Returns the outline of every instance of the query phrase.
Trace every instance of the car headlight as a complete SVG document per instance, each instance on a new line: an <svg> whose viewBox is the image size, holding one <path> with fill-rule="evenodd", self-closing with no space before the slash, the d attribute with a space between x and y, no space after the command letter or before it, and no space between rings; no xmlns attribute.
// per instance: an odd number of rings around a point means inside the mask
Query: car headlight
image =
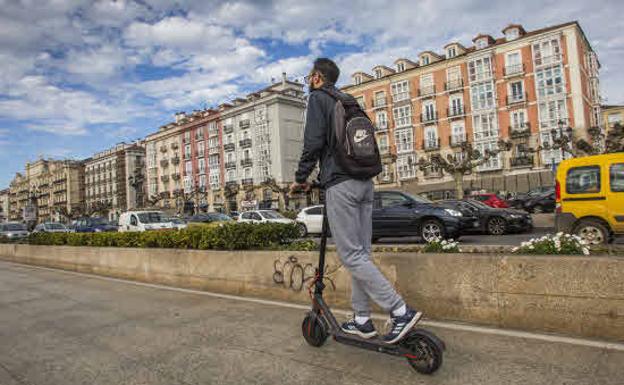
<svg viewBox="0 0 624 385"><path fill-rule="evenodd" d="M452 209L445 209L445 212L450 215L455 217L459 217L463 216L462 213L456 210Z"/></svg>
<svg viewBox="0 0 624 385"><path fill-rule="evenodd" d="M102 232L102 229L98 228L97 228L93 231L98 232Z"/></svg>

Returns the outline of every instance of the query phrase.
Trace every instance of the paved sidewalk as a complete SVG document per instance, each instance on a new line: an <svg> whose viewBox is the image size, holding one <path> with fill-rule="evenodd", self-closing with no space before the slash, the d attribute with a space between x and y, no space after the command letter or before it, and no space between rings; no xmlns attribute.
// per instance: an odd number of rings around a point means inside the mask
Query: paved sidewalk
<svg viewBox="0 0 624 385"><path fill-rule="evenodd" d="M624 374L624 352L583 346L444 329L432 329L446 341L448 349L443 367L432 377L415 374L404 360L346 347L330 341L321 349L309 347L303 340L299 329L303 311L279 306L216 298L198 294L148 287L0 262L0 385L29 384L277 384L503 384L580 384L620 384Z"/></svg>

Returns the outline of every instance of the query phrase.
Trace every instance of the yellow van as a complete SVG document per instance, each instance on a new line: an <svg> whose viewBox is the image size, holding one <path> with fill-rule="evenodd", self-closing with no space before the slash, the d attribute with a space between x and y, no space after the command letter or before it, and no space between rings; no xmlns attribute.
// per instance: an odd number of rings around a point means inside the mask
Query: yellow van
<svg viewBox="0 0 624 385"><path fill-rule="evenodd" d="M562 161L557 170L555 192L556 197L555 224L557 231L576 234L580 236L591 244L603 244L611 241L615 235L624 234L624 153L608 154L575 158Z"/></svg>

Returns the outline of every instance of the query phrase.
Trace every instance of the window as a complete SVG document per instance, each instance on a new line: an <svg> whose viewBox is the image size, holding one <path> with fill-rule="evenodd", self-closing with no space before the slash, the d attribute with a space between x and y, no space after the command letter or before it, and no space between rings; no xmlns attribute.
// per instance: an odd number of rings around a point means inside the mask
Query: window
<svg viewBox="0 0 624 385"><path fill-rule="evenodd" d="M374 75L376 79L378 79L382 77L382 70L380 69L375 69L374 71Z"/></svg>
<svg viewBox="0 0 624 385"><path fill-rule="evenodd" d="M492 70L491 61L491 57L484 57L473 60L468 63L469 76L471 82L487 80L491 78Z"/></svg>
<svg viewBox="0 0 624 385"><path fill-rule="evenodd" d="M610 187L612 192L624 192L624 163L617 163L619 164L614 164L610 166Z"/></svg>
<svg viewBox="0 0 624 385"><path fill-rule="evenodd" d="M219 155L211 155L209 158L209 164L210 168L219 168Z"/></svg>
<svg viewBox="0 0 624 385"><path fill-rule="evenodd" d="M363 96L359 96L361 97L357 97L356 100L360 106L363 110L366 109L364 98Z"/></svg>
<svg viewBox="0 0 624 385"><path fill-rule="evenodd" d="M362 83L362 79L360 75L355 75L354 77L354 81L355 85L358 85Z"/></svg>
<svg viewBox="0 0 624 385"><path fill-rule="evenodd" d="M313 207L306 210L305 213L308 215L322 215L322 206L316 206L318 207Z"/></svg>
<svg viewBox="0 0 624 385"><path fill-rule="evenodd" d="M204 155L204 143L202 140L201 142L197 142L197 146L196 144L197 150L196 148L197 156L199 157L203 157Z"/></svg>
<svg viewBox="0 0 624 385"><path fill-rule="evenodd" d="M450 98L449 112L449 116L455 116L463 114L463 100L461 95L457 95Z"/></svg>
<svg viewBox="0 0 624 385"><path fill-rule="evenodd" d="M452 58L456 56L456 48L454 47L449 47L447 50L447 58Z"/></svg>
<svg viewBox="0 0 624 385"><path fill-rule="evenodd" d="M395 207L409 202L408 198L402 194L393 192L384 192L380 194L381 208L388 208Z"/></svg>
<svg viewBox="0 0 624 385"><path fill-rule="evenodd" d="M226 176L226 182L232 182L236 180L236 170L228 170Z"/></svg>
<svg viewBox="0 0 624 385"><path fill-rule="evenodd" d="M185 150L184 155L185 153L185 159L190 159L191 157L191 147L188 143L186 146L185 144Z"/></svg>
<svg viewBox="0 0 624 385"><path fill-rule="evenodd" d="M525 128L529 128L526 125L527 120L526 117L526 110L522 109L518 110L511 111L510 116L510 121L512 129L517 130L521 130Z"/></svg>
<svg viewBox="0 0 624 385"><path fill-rule="evenodd" d="M562 120L567 123L567 116L566 103L565 99L560 99L558 100L553 100L545 102L540 102L538 106L539 108L540 128L554 128L558 127L558 122Z"/></svg>
<svg viewBox="0 0 624 385"><path fill-rule="evenodd" d="M477 168L480 171L484 171L488 170L499 169L501 166L500 158L500 154L490 157L487 161ZM493 141L488 142L475 143L475 148L484 156L487 150L497 150L498 148L497 142Z"/></svg>
<svg viewBox="0 0 624 385"><path fill-rule="evenodd" d="M425 74L420 77L420 86L421 88L425 88L432 87L434 83L433 78L433 74Z"/></svg>
<svg viewBox="0 0 624 385"><path fill-rule="evenodd" d="M428 149L438 148L438 141L437 128L434 126L429 126L424 129L425 140L424 147Z"/></svg>
<svg viewBox="0 0 624 385"><path fill-rule="evenodd" d="M522 72L523 68L522 64L521 51L514 51L506 54L505 59L505 75L509 75L517 73Z"/></svg>
<svg viewBox="0 0 624 385"><path fill-rule="evenodd" d="M522 101L525 100L523 81L517 81L509 83L508 89L509 95L509 101L512 102Z"/></svg>
<svg viewBox="0 0 624 385"><path fill-rule="evenodd" d="M378 145L380 152L386 152L388 149L388 139L386 135L382 135L378 137Z"/></svg>
<svg viewBox="0 0 624 385"><path fill-rule="evenodd" d="M199 178L199 187L201 188L205 188L206 186L206 175L200 175Z"/></svg>
<svg viewBox="0 0 624 385"><path fill-rule="evenodd" d="M385 111L380 111L376 112L376 118L377 128L381 130L387 129L387 112Z"/></svg>
<svg viewBox="0 0 624 385"><path fill-rule="evenodd" d="M394 102L409 99L409 84L407 80L391 84L392 97Z"/></svg>
<svg viewBox="0 0 624 385"><path fill-rule="evenodd" d="M393 115L395 122L396 128L402 127L411 126L411 105L404 105L406 106L397 107L393 109Z"/></svg>
<svg viewBox="0 0 624 385"><path fill-rule="evenodd" d="M471 86L472 106L473 110L484 109L489 109L495 107L494 92L494 87L492 82L487 82L476 84Z"/></svg>
<svg viewBox="0 0 624 385"><path fill-rule="evenodd" d="M211 172L209 176L210 184L213 189L217 189L219 185L220 181L219 174L218 172Z"/></svg>
<svg viewBox="0 0 624 385"><path fill-rule="evenodd" d="M190 131L186 131L184 134L184 140L187 144L190 140L191 135Z"/></svg>
<svg viewBox="0 0 624 385"><path fill-rule="evenodd" d="M397 147L397 153L409 152L413 151L413 133L411 128L409 129L401 129L395 131L395 140Z"/></svg>
<svg viewBox="0 0 624 385"><path fill-rule="evenodd" d="M464 123L461 121L454 121L451 125L451 131L452 135L451 140L452 144L458 144L466 141L466 137Z"/></svg>
<svg viewBox="0 0 624 385"><path fill-rule="evenodd" d="M226 136L225 144L230 144L234 143L234 136L231 134L230 134Z"/></svg>
<svg viewBox="0 0 624 385"><path fill-rule="evenodd" d="M428 65L430 63L430 59L429 55L425 55L421 57L421 65Z"/></svg>
<svg viewBox="0 0 624 385"><path fill-rule="evenodd" d="M556 164L560 162L562 158L561 149L552 149L550 150L542 150L540 153L543 163L551 165ZM540 136L542 145L553 145L553 134L549 131L541 131ZM554 138L559 137L558 133L555 133Z"/></svg>
<svg viewBox="0 0 624 385"><path fill-rule="evenodd" d="M398 73L399 72L403 72L405 69L405 64L402 62L398 62L396 68Z"/></svg>
<svg viewBox="0 0 624 385"><path fill-rule="evenodd" d="M186 175L190 175L192 172L192 163L191 161L187 161L185 164L185 167Z"/></svg>
<svg viewBox="0 0 624 385"><path fill-rule="evenodd" d="M184 179L184 188L185 192L189 193L192 189L192 180L190 176L186 176Z"/></svg>
<svg viewBox="0 0 624 385"><path fill-rule="evenodd" d="M245 168L243 172L244 176L245 179L249 179L252 178L252 169L250 168Z"/></svg>
<svg viewBox="0 0 624 385"><path fill-rule="evenodd" d="M487 113L473 116L474 137L475 141L486 139L494 138L498 138L498 130L495 113Z"/></svg>
<svg viewBox="0 0 624 385"><path fill-rule="evenodd" d="M599 193L601 189L600 176L600 166L585 166L583 167L578 167L569 169L566 176L566 192L571 194Z"/></svg>
<svg viewBox="0 0 624 385"><path fill-rule="evenodd" d="M561 66L556 66L536 71L535 78L536 76L536 85L537 89L538 97L546 97L544 96L559 94L564 92L564 84L562 74L562 70Z"/></svg>
<svg viewBox="0 0 624 385"><path fill-rule="evenodd" d="M538 66L551 64L559 62L561 57L560 46L558 37L555 37L533 44L533 56L535 65Z"/></svg>
<svg viewBox="0 0 624 385"><path fill-rule="evenodd" d="M399 179L405 179L414 178L416 175L416 157L412 154L408 154L410 155L405 155L398 157L396 165L397 169L397 172Z"/></svg>
<svg viewBox="0 0 624 385"><path fill-rule="evenodd" d="M422 104L423 121L431 121L436 119L435 103L433 101L429 101Z"/></svg>
<svg viewBox="0 0 624 385"><path fill-rule="evenodd" d="M477 49L482 49L487 47L488 46L488 42L487 38L482 38L476 41L476 45Z"/></svg>
<svg viewBox="0 0 624 385"><path fill-rule="evenodd" d="M217 126L215 121L212 121L208 123L208 130L211 132L213 132L217 130Z"/></svg>
<svg viewBox="0 0 624 385"><path fill-rule="evenodd" d="M205 160L203 158L198 160L198 165L200 175L205 173Z"/></svg>
<svg viewBox="0 0 624 385"><path fill-rule="evenodd" d="M456 67L451 67L447 69L447 81L450 82L456 82L461 81L461 70L459 66L454 66Z"/></svg>
<svg viewBox="0 0 624 385"><path fill-rule="evenodd" d="M511 28L506 31L505 37L507 41L509 41L517 39L519 36L519 30L516 28Z"/></svg>

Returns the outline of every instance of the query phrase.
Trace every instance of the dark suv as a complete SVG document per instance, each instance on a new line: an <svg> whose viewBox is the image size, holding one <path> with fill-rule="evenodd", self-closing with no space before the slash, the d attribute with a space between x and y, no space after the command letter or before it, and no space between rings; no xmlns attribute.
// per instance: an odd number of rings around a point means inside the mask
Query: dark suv
<svg viewBox="0 0 624 385"><path fill-rule="evenodd" d="M436 239L457 239L462 231L462 215L459 211L441 206L425 198L398 191L377 191L374 196L373 223L373 242L383 237L419 236L426 242L430 242Z"/></svg>

